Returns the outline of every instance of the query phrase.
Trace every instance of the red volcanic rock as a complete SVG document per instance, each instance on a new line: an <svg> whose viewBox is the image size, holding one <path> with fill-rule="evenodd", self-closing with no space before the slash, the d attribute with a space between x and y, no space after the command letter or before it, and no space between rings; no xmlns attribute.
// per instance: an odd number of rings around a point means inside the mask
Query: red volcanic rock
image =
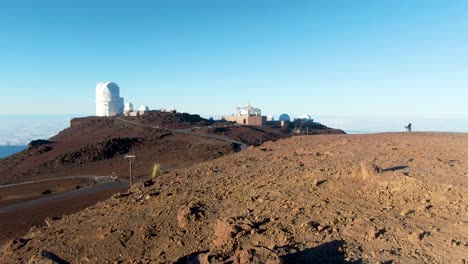
<svg viewBox="0 0 468 264"><path fill-rule="evenodd" d="M466 241L468 230L462 216L467 215L468 201L468 155L468 135L436 133L385 133L371 135L326 135L293 137L264 144L250 149L162 174L150 182L138 184L127 192L75 214L65 216L46 227L36 228L23 239L7 244L0 252L0 263L26 263L44 249L67 262L126 263L385 263L466 263ZM363 168L371 176L368 181L362 179Z"/></svg>
<svg viewBox="0 0 468 264"><path fill-rule="evenodd" d="M281 258L277 254L271 250L267 248L263 247L253 247L243 250L237 251L233 258L233 263L236 264L281 264L282 262Z"/></svg>

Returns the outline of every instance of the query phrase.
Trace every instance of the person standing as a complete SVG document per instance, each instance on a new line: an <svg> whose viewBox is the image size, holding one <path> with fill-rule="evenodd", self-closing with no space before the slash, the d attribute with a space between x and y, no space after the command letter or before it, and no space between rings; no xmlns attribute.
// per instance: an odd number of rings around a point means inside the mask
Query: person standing
<svg viewBox="0 0 468 264"><path fill-rule="evenodd" d="M412 128L412 124L410 122L407 127L407 131L410 132L411 132Z"/></svg>

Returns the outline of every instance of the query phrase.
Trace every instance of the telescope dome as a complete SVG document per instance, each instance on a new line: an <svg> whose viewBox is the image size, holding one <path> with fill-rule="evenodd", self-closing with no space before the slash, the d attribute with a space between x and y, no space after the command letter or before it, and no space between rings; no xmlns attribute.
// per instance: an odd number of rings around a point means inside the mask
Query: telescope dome
<svg viewBox="0 0 468 264"><path fill-rule="evenodd" d="M130 101L128 104L127 102L124 106L124 111L133 111L134 109L134 107L132 103Z"/></svg>
<svg viewBox="0 0 468 264"><path fill-rule="evenodd" d="M284 113L285 114L281 114L279 118L279 121L290 121L290 116L288 114Z"/></svg>
<svg viewBox="0 0 468 264"><path fill-rule="evenodd" d="M145 105L141 105L143 106L140 106L139 111L144 112L149 111L149 107Z"/></svg>

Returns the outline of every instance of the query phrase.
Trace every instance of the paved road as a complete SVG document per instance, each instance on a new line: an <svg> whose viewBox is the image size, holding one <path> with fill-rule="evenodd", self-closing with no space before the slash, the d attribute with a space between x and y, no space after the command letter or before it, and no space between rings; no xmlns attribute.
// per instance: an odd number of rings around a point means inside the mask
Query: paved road
<svg viewBox="0 0 468 264"><path fill-rule="evenodd" d="M116 189L128 186L128 182L122 182L111 181L89 186L79 189L59 194L37 199L25 202L9 205L8 206L0 207L0 213L4 213L14 211L20 209L28 208L44 204L55 201L59 201L65 199L77 197L94 193ZM90 176L80 176L83 177L92 177Z"/></svg>
<svg viewBox="0 0 468 264"><path fill-rule="evenodd" d="M117 120L134 125L142 127L144 127L156 129L163 129L171 132L176 133L186 134L193 135L220 140L225 142L232 143L239 145L241 150L245 150L248 146L248 145L240 141L234 140L224 136L207 134L202 134L193 132L191 129L178 129L164 128L157 126L153 126L141 124L127 120L123 119L124 118L115 117Z"/></svg>
<svg viewBox="0 0 468 264"><path fill-rule="evenodd" d="M86 175L82 176L69 176L57 178L44 179L40 180L28 181L19 183L3 185L0 185L0 189L3 188L13 187L18 186L29 184L39 183L44 182L60 180L69 179L84 179L82 178L89 179L94 179L97 177L102 177L104 176L89 175Z"/></svg>

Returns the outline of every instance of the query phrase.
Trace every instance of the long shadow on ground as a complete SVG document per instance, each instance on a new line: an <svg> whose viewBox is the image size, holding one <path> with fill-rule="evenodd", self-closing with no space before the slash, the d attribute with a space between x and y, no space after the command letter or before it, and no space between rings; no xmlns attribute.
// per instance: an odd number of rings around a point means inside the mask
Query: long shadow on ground
<svg viewBox="0 0 468 264"><path fill-rule="evenodd" d="M287 264L290 263L337 263L348 263L357 264L364 263L360 260L350 262L345 260L345 255L340 248L345 245L345 241L335 240L334 241L328 242L316 247L308 249L298 252L285 255L282 258L283 263Z"/></svg>
<svg viewBox="0 0 468 264"><path fill-rule="evenodd" d="M297 245L289 245L284 247L276 248L276 250L287 252L296 252L283 255L281 258L282 263L286 264L301 263L311 263L326 264L330 263L337 264L361 264L364 262L360 259L355 261L346 261L344 252L340 249L345 245L345 241L335 240L334 241L328 242L316 247L300 251L297 247ZM178 264L199 264L203 262L200 259L201 254L210 253L207 249L206 251L196 252L181 258L173 263ZM232 263L232 259L228 259L230 256L221 256L221 260L224 257L225 262L215 262L218 263ZM252 263L259 263L257 260ZM210 259L212 256L207 258Z"/></svg>

